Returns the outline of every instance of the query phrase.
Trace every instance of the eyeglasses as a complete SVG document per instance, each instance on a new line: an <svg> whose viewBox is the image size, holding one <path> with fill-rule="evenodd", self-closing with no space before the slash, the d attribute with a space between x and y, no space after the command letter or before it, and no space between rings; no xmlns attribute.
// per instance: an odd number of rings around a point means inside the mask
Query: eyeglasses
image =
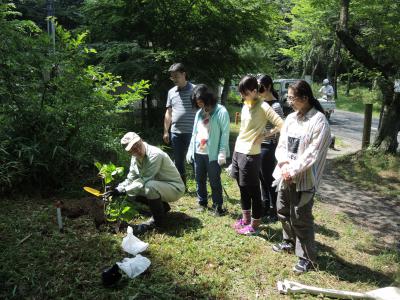
<svg viewBox="0 0 400 300"><path fill-rule="evenodd" d="M295 96L288 96L287 99L288 101L293 102L295 100L301 99L301 97Z"/></svg>
<svg viewBox="0 0 400 300"><path fill-rule="evenodd" d="M170 80L175 80L180 78L184 75L180 73L176 73L178 74L171 74L170 76Z"/></svg>

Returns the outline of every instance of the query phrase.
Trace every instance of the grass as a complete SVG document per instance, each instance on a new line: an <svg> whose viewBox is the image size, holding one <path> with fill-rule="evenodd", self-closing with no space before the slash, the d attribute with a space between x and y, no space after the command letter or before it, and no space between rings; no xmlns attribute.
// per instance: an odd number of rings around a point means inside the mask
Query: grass
<svg viewBox="0 0 400 300"><path fill-rule="evenodd" d="M321 287L359 291L365 291L381 287L400 284L399 268L400 262L399 253L375 249L373 238L363 230L352 224L346 216L326 211L320 202L315 204L316 235L319 251L319 272L310 272L299 277L293 274L291 270L297 259L292 255L274 253L271 249L272 244L281 240L281 228L279 224L263 225L259 237L239 236L229 227L240 214L239 192L235 183L223 173L223 183L230 197L224 200L230 214L219 218L208 212L195 212L196 202L194 195L195 185L193 180L189 180L189 193L172 205L169 223L165 230L152 232L140 237L151 245L144 255L150 259L152 264L148 271L135 279L124 278L116 288L103 288L100 281L101 270L130 255L122 251L120 246L124 233L113 234L104 229L99 231L95 229L93 222L88 216L72 219L65 219L65 233L58 233L56 221L56 212L52 201L26 198L2 200L1 204L0 229L1 268L0 273L0 299L49 299L60 298L83 299L274 299L292 299L288 296L279 296L276 289L277 280L289 279ZM19 241L31 234L26 241L19 245ZM297 298L312 299L308 294Z"/></svg>
<svg viewBox="0 0 400 300"><path fill-rule="evenodd" d="M239 193L236 183L224 173L222 182L229 196L224 199L229 213L223 217L216 217L210 212L196 212L195 181L188 179L189 193L173 204L166 229L147 233L140 238L149 243L150 247L143 255L149 258L152 263L148 271L133 280L124 276L116 288L104 288L101 284L100 275L102 270L129 255L123 252L120 246L124 233L112 234L105 226L97 230L92 219L88 215L73 219L64 218L65 230L62 234L57 228L54 200L17 197L1 200L0 231L0 299L52 299L59 298L82 299L290 299L294 297L277 294L276 284L278 280L288 279L322 287L358 291L366 291L382 287L400 285L400 254L394 250L381 250L372 236L363 229L356 226L346 215L326 209L322 203L316 201L314 212L316 225L316 239L319 252L319 271L305 274L299 277L293 274L292 269L297 260L294 255L273 253L271 246L282 239L281 224L262 224L259 236L255 237L238 236L230 226L240 214ZM349 156L337 161L336 167L343 173L349 165L349 181L355 171L359 177L369 172L384 177L384 170L400 170L398 160L380 156L366 157L365 164L357 163ZM232 124L231 147L240 126ZM296 299L320 299L309 295L295 296ZM399 178L398 173L393 173L392 181ZM230 108L232 114L241 107ZM132 221L140 222L144 217Z"/></svg>
<svg viewBox="0 0 400 300"><path fill-rule="evenodd" d="M388 196L400 196L400 156L398 155L382 154L382 153L369 150L370 151L362 151L341 157L335 160L334 166L339 175L346 180L351 181L364 188L376 191Z"/></svg>

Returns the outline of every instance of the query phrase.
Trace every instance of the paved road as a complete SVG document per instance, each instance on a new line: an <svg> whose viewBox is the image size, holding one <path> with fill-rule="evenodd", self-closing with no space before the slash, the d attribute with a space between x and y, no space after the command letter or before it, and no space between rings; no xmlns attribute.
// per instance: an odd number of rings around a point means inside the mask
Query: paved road
<svg viewBox="0 0 400 300"><path fill-rule="evenodd" d="M331 116L331 129L333 134L343 139L345 143L351 143L353 147L357 150L361 149L361 145L363 130L364 116L363 114L350 112L340 110L336 110ZM379 118L372 118L371 135L371 143L373 142L378 126ZM398 136L399 146L400 144L400 133Z"/></svg>

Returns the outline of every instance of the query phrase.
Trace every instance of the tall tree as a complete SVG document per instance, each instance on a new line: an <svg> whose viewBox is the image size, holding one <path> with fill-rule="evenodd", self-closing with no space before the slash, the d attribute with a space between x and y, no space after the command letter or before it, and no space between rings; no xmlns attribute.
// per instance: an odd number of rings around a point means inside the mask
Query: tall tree
<svg viewBox="0 0 400 300"><path fill-rule="evenodd" d="M241 1L237 0L207 1L185 0L156 0L140 1L122 0L116 1L106 0L86 1L85 11L93 42L102 42L109 52L113 52L113 61L110 65L118 64L127 76L146 78L153 81L153 86L157 87L162 79L167 79L166 68L174 61L181 61L185 63L197 82L202 82L217 86L219 80L240 72L248 66L248 60L242 59L240 52L242 46L252 40L268 40L269 28L274 28L275 21L279 16L276 5L259 0ZM147 55L138 55L139 48L147 50ZM132 68L132 65L144 65L145 68ZM119 45L125 45L123 49Z"/></svg>
<svg viewBox="0 0 400 300"><path fill-rule="evenodd" d="M300 70L297 76L303 76L307 74L315 74L317 71L321 77L332 77L333 73L334 51L335 44L334 39L335 35L334 30L338 22L337 17L337 13L338 5L336 0L321 1L311 0L292 0L292 7L288 15L289 25L287 29L290 40L287 46L282 48L282 53L292 58L293 64L297 65Z"/></svg>
<svg viewBox="0 0 400 300"><path fill-rule="evenodd" d="M400 130L400 94L394 92L394 81L400 74L400 60L398 44L398 38L400 35L400 27L397 22L400 18L400 3L396 1L381 0L356 1L342 0L341 19L349 21L349 29L343 28L337 30L337 35L355 59L368 69L379 74L379 79L377 82L383 96L383 104L379 130L372 147L385 152L396 153L398 145L397 136ZM349 12L352 13L350 19ZM387 17L382 18L383 14Z"/></svg>

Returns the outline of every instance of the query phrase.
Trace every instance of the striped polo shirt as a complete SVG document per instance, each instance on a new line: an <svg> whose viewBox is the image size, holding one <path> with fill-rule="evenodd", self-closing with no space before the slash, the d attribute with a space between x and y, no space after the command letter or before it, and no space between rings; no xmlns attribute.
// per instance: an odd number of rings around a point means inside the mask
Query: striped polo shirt
<svg viewBox="0 0 400 300"><path fill-rule="evenodd" d="M192 91L195 86L191 83L187 81L187 85L181 89L176 86L170 89L168 93L166 108L172 107L172 119L171 132L176 133L192 133L195 114L196 114L196 109L192 107L191 100Z"/></svg>
<svg viewBox="0 0 400 300"><path fill-rule="evenodd" d="M286 161L290 163L286 166L296 185L296 191L316 191L319 185L325 165L327 152L331 141L330 127L325 115L313 108L301 117L295 111L287 116L280 134L280 138L275 153L278 163ZM281 171L278 165L277 165L272 176L277 179L281 178Z"/></svg>
<svg viewBox="0 0 400 300"><path fill-rule="evenodd" d="M282 108L278 100L274 100L272 101L266 101L283 120L284 118L284 116ZM272 143L276 144L279 136L279 133L276 134L271 136L266 137L262 142L262 144L267 144ZM265 127L266 131L269 132L275 127L272 122L268 121Z"/></svg>

